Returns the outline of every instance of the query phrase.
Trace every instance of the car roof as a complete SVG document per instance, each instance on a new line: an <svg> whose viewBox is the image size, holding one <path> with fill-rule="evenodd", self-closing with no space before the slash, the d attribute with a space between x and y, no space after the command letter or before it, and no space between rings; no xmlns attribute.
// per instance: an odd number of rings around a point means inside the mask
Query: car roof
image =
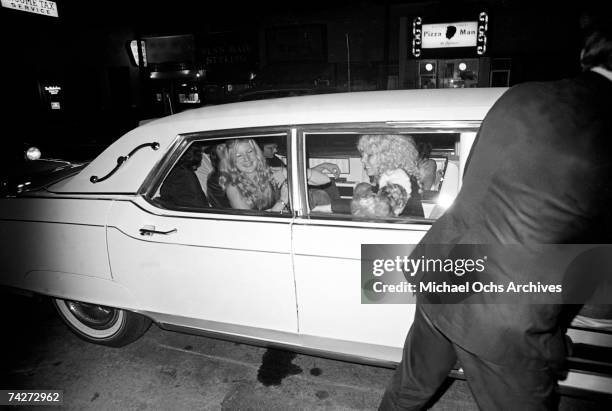
<svg viewBox="0 0 612 411"><path fill-rule="evenodd" d="M129 132L110 146L77 176L50 187L49 191L98 193L102 192L125 193L136 193L154 164L161 160L167 149L180 134L186 133L261 127L337 123L441 121L481 121L493 103L505 92L506 88L474 88L470 89L442 89L377 91L312 95L242 102L196 108L149 122ZM100 183L92 184L89 180L92 175L103 177L116 166L118 157L126 155L139 145L153 142L159 143L160 150L145 148L138 151L110 178Z"/></svg>
<svg viewBox="0 0 612 411"><path fill-rule="evenodd" d="M323 94L288 97L201 107L163 118L145 125L151 126L171 123L180 129L181 124L190 123L189 127L194 130L199 128L205 130L278 125L366 121L396 121L480 119L493 103L507 89L503 88L474 88L466 89L401 90Z"/></svg>
<svg viewBox="0 0 612 411"><path fill-rule="evenodd" d="M280 88L278 89L252 89L239 94L237 97L236 101L248 101L258 99L265 99L289 97L316 94L321 94L326 91L309 88Z"/></svg>

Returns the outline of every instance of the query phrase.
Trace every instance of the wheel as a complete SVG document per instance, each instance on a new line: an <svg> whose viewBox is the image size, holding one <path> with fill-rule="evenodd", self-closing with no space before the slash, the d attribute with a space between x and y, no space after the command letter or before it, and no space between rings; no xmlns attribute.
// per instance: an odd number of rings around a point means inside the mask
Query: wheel
<svg viewBox="0 0 612 411"><path fill-rule="evenodd" d="M151 320L146 317L136 313L115 308L80 302L53 298L52 300L61 318L77 336L89 342L102 345L120 347L135 341L145 333L151 324Z"/></svg>

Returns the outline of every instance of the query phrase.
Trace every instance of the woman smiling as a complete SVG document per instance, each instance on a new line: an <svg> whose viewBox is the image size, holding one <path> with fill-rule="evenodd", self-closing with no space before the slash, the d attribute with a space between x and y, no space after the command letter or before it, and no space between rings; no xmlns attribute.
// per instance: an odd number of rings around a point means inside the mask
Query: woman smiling
<svg viewBox="0 0 612 411"><path fill-rule="evenodd" d="M226 186L226 194L232 208L237 209L247 209L280 212L286 208L288 201L288 191L286 177L282 171L274 172L267 166L262 151L253 139L237 139L228 143L228 155L224 169L224 174L220 179L221 184Z"/></svg>

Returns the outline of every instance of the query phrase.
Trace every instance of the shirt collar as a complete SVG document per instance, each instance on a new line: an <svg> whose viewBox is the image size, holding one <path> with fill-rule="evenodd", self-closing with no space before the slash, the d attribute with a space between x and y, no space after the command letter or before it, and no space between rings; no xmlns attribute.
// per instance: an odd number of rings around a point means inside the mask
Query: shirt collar
<svg viewBox="0 0 612 411"><path fill-rule="evenodd" d="M609 80L612 81L612 71L606 69L600 66L598 66L590 69L590 70L600 74L605 77Z"/></svg>

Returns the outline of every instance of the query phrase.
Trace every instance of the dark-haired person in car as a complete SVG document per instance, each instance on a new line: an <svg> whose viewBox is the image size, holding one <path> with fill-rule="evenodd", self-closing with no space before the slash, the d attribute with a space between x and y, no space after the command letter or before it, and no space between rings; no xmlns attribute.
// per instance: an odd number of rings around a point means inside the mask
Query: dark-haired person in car
<svg viewBox="0 0 612 411"><path fill-rule="evenodd" d="M182 156L163 183L160 190L160 198L164 204L171 207L208 208L210 205L206 196L196 175L195 170L201 165L203 156L202 147L197 144L192 144Z"/></svg>
<svg viewBox="0 0 612 411"><path fill-rule="evenodd" d="M215 145L207 147L206 151L208 152L211 162L213 170L208 176L206 185L210 204L215 208L225 209L232 208L225 192L225 188L220 183L220 179L224 171L222 169L224 164L226 164L227 152L227 145L224 143L220 143Z"/></svg>

